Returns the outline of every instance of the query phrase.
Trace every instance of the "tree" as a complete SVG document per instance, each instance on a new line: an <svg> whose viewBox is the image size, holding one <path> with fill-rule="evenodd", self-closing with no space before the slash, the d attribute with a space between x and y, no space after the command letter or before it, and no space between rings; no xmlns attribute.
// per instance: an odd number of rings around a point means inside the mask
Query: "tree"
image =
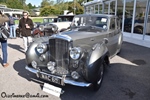
<svg viewBox="0 0 150 100"><path fill-rule="evenodd" d="M54 1L48 0L42 0L41 4L41 8L43 8L47 6L50 6L54 4Z"/></svg>
<svg viewBox="0 0 150 100"><path fill-rule="evenodd" d="M7 0L6 3L9 8L24 9L22 8L24 8L25 0L22 0L22 2L17 0Z"/></svg>
<svg viewBox="0 0 150 100"><path fill-rule="evenodd" d="M57 4L63 3L65 1L63 0L57 0Z"/></svg>
<svg viewBox="0 0 150 100"><path fill-rule="evenodd" d="M69 10L69 12L75 12L75 14L82 14L84 9L82 5L82 4L84 0L77 0L74 2L70 1L68 2L64 2L64 0L57 0L57 3L55 4L54 5L53 1L49 0L43 0L41 4L41 8L40 13L41 16L56 15L63 14L64 12L64 10Z"/></svg>
<svg viewBox="0 0 150 100"><path fill-rule="evenodd" d="M7 6L8 8L21 9L27 10L28 8L25 3L26 0L0 0L0 4L8 5Z"/></svg>
<svg viewBox="0 0 150 100"><path fill-rule="evenodd" d="M36 5L33 5L35 6L31 6L34 8L36 8Z"/></svg>
<svg viewBox="0 0 150 100"><path fill-rule="evenodd" d="M30 9L36 8L35 4L34 6L30 3L27 5L29 8Z"/></svg>
<svg viewBox="0 0 150 100"><path fill-rule="evenodd" d="M43 8L40 10L40 15L43 16L55 15L59 15L60 13L60 11L55 8L51 6L47 6Z"/></svg>
<svg viewBox="0 0 150 100"><path fill-rule="evenodd" d="M31 3L30 2L27 6L30 8L28 9L32 9L33 7Z"/></svg>
<svg viewBox="0 0 150 100"><path fill-rule="evenodd" d="M74 12L74 14L82 14L84 10L83 6L80 6L82 5L77 2L70 2L69 7L68 6L69 11Z"/></svg>

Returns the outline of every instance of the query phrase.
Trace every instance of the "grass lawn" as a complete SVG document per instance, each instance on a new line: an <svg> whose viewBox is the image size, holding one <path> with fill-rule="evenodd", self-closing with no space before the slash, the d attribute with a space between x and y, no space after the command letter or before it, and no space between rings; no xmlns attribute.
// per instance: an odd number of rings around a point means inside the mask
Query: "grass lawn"
<svg viewBox="0 0 150 100"><path fill-rule="evenodd" d="M41 22L42 23L43 22L43 18L33 18L32 21L35 22Z"/></svg>

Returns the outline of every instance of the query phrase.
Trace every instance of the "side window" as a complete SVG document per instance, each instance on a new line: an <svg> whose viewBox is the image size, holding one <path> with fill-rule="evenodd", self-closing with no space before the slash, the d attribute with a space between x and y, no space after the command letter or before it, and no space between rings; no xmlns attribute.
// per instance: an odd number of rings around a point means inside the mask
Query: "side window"
<svg viewBox="0 0 150 100"><path fill-rule="evenodd" d="M118 18L116 19L117 27L118 28L120 29L120 19Z"/></svg>
<svg viewBox="0 0 150 100"><path fill-rule="evenodd" d="M80 23L79 18L75 18L74 21L74 25L76 26L80 26Z"/></svg>
<svg viewBox="0 0 150 100"><path fill-rule="evenodd" d="M54 22L57 22L57 18L54 18Z"/></svg>
<svg viewBox="0 0 150 100"><path fill-rule="evenodd" d="M60 18L58 18L58 22L62 22L62 19Z"/></svg>
<svg viewBox="0 0 150 100"><path fill-rule="evenodd" d="M112 18L110 21L110 29L115 29L116 27L116 23L115 25L116 21L115 18Z"/></svg>
<svg viewBox="0 0 150 100"><path fill-rule="evenodd" d="M107 18L104 18L98 17L95 22L95 25L104 29L108 28L107 27Z"/></svg>
<svg viewBox="0 0 150 100"><path fill-rule="evenodd" d="M48 19L43 19L44 24L45 23L48 22Z"/></svg>

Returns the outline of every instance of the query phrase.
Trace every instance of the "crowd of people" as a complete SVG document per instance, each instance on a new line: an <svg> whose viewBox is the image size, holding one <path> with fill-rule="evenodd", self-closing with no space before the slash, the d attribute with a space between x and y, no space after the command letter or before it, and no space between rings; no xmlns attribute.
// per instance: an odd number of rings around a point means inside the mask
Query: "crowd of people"
<svg viewBox="0 0 150 100"><path fill-rule="evenodd" d="M28 12L23 11L25 12L21 13L23 14L23 16L20 20L19 18L19 25L18 24L19 30L20 28L22 30L21 34L23 39L24 51L25 53L27 50L28 45L31 41L32 42L31 32L34 27L33 21L27 16L29 15ZM16 38L16 34L15 29L16 31L15 27L16 29L15 24L15 20L18 20L18 18L12 17L14 16L9 16L5 15L3 11L0 11L0 28L1 30L1 26L3 26L7 28L8 29L9 27L9 31L10 35L9 38ZM9 65L8 60L7 45L7 39L4 39L0 36L0 40L2 53L2 59L3 59L1 63L2 63L3 67L8 67ZM1 32L0 30L0 35L1 35L2 30Z"/></svg>

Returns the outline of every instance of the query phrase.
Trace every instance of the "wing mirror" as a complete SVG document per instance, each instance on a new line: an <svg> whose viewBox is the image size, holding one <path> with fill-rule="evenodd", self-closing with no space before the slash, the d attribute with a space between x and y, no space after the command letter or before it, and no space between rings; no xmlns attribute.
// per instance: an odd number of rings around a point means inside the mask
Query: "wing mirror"
<svg viewBox="0 0 150 100"><path fill-rule="evenodd" d="M108 42L108 38L104 38L103 43L107 44Z"/></svg>

